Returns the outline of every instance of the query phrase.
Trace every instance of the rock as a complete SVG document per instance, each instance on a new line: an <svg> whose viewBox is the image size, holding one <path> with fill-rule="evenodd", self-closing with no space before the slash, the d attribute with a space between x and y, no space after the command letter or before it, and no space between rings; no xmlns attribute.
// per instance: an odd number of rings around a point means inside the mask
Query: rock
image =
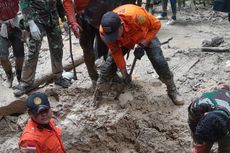
<svg viewBox="0 0 230 153"><path fill-rule="evenodd" d="M134 98L131 93L122 93L124 94L120 94L119 98L118 98L120 102L120 106L123 108L125 108L126 105L128 101L132 101Z"/></svg>

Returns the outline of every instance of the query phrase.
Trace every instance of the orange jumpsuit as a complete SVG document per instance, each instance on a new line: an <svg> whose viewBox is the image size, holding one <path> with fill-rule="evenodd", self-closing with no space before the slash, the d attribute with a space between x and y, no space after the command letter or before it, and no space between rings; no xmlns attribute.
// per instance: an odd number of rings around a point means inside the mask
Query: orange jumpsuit
<svg viewBox="0 0 230 153"><path fill-rule="evenodd" d="M44 128L38 128L38 124L36 123L31 119L30 118L21 137L19 143L20 149L21 147L21 152L23 153L23 150L36 150L36 153L65 153L65 151L61 138L61 129L55 126L53 120L49 121L51 122L49 123L52 129L53 130L51 130Z"/></svg>
<svg viewBox="0 0 230 153"><path fill-rule="evenodd" d="M112 56L116 64L119 69L125 69L126 65L125 60L123 56L122 49L119 47L124 47L130 49L134 48L135 44L141 43L144 39L145 40L150 43L154 37L155 37L159 30L161 26L161 25L160 21L150 14L143 8L133 5L128 4L119 7L113 10L113 12L117 13L122 21L123 23L123 29L124 27L123 35L116 41L112 43L106 43L109 48ZM100 25L100 34L102 38L103 40L103 37L104 33L102 28Z"/></svg>

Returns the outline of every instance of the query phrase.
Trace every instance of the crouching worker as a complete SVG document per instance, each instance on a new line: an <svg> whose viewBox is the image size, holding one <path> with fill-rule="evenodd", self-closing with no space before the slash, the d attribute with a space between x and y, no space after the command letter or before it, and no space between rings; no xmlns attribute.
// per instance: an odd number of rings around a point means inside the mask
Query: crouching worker
<svg viewBox="0 0 230 153"><path fill-rule="evenodd" d="M27 102L28 113L30 117L30 118L23 132L19 142L20 150L21 153L65 153L65 151L61 138L61 129L55 126L54 121L51 119L52 115L52 111L47 96L41 93L34 93L28 97Z"/></svg>
<svg viewBox="0 0 230 153"><path fill-rule="evenodd" d="M194 142L190 153L210 153L210 151L214 142L218 142L218 153L230 153L230 136L229 132L230 128L229 124L230 114L230 91L222 89L220 90L215 90L209 93L205 93L199 98L191 103L188 109L189 115L189 120L188 118L189 125Z"/></svg>
<svg viewBox="0 0 230 153"><path fill-rule="evenodd" d="M150 61L158 74L161 81L166 84L169 97L170 97L175 105L183 105L184 103L182 99L180 98L173 80L173 76L169 69L168 63L166 61L161 50L160 43L156 35L160 29L161 25L160 21L150 14L143 8L132 4L129 4L118 7L111 12L111 11L104 14L101 21L100 30L100 35L103 41L106 43L110 50L110 55L101 69L101 74L98 81L98 90L100 90L100 85L106 82L109 82L116 73L118 67L120 70L125 83L131 82L131 76L127 73L126 64L124 57L124 55L132 49L133 49L136 44L138 45L136 50L145 50L146 53Z"/></svg>

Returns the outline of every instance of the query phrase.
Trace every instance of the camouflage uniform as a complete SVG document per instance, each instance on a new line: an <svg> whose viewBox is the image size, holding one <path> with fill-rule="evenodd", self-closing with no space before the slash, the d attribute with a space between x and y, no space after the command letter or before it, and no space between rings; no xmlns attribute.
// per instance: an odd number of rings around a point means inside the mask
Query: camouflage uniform
<svg viewBox="0 0 230 153"><path fill-rule="evenodd" d="M204 115L207 111L208 112L219 110L226 112L226 116L228 113L228 118L230 118L230 91L224 90L215 90L215 91L207 93L204 93L200 98L196 100L192 103L190 105L188 108L189 116L188 120L189 126L191 130L193 138L195 143L199 142L201 140L197 140L194 136L194 132L195 134L196 127L199 121ZM219 149L218 147L219 152L217 153L229 153L230 151L230 134L227 134L224 138L219 141L218 140ZM207 152L204 153L209 153L211 148L213 145L213 143L204 143L206 144Z"/></svg>
<svg viewBox="0 0 230 153"><path fill-rule="evenodd" d="M62 4L60 5L61 1L51 0L21 0L20 3L21 8L23 13L25 17L25 21L31 20L31 18L35 22L39 29L41 33L41 38L46 35L47 35L51 57L52 71L56 78L60 78L62 74L63 70L62 62L63 52L63 45L60 28L58 24L58 12L64 12L64 11L63 7L59 7L63 5ZM27 59L25 62L22 74L21 83L22 81L22 86L26 87L31 85L32 84L33 84L35 78L36 68L38 60L39 51L41 47L42 39L40 40L36 40L31 36L30 36L28 44L28 54ZM62 19L64 18L64 14L59 14Z"/></svg>

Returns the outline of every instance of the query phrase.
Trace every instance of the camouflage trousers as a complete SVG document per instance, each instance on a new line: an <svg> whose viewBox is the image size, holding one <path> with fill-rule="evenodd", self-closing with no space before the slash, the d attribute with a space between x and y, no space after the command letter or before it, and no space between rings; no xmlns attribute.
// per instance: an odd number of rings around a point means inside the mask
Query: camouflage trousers
<svg viewBox="0 0 230 153"><path fill-rule="evenodd" d="M53 75L57 78L61 77L63 70L62 60L63 54L63 44L62 40L61 31L58 25L57 25L53 27L48 27L41 24L36 23L39 28L40 31L43 38L46 34L47 36L49 46L51 62ZM28 86L34 83L35 77L36 69L39 56L39 52L42 44L42 39L38 41L33 39L31 35L28 42L28 52L27 57L24 64L22 74L21 82L23 86Z"/></svg>

